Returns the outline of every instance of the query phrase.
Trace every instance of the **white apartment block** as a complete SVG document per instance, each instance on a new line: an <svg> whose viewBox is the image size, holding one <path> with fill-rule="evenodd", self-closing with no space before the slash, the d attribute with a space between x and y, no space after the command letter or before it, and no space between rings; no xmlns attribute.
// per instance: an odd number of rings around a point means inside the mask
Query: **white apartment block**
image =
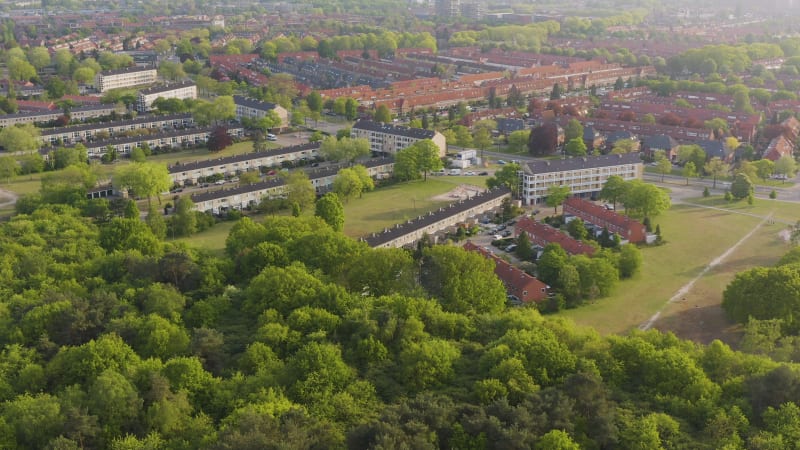
<svg viewBox="0 0 800 450"><path fill-rule="evenodd" d="M602 188L609 177L613 175L619 176L625 180L641 179L643 174L643 164L638 153L627 153L573 158L561 160L535 161L522 164L522 169L520 173L521 189L521 197L526 205L532 205L542 202L547 196L548 188L553 185L570 187L572 195L583 197L595 196Z"/></svg>
<svg viewBox="0 0 800 450"><path fill-rule="evenodd" d="M152 106L153 102L159 98L168 99L176 98L181 100L188 99L197 99L197 88L195 83L191 82L182 82L163 85L141 90L139 92L137 100L137 110L141 113L149 112Z"/></svg>
<svg viewBox="0 0 800 450"><path fill-rule="evenodd" d="M447 149L445 136L440 133L432 130L415 128L411 128L367 120L359 120L351 129L351 138L366 138L370 143L371 151L375 153L382 153L388 155L394 155L398 151L408 147L418 141L426 139L431 139L439 149L439 156L444 157Z"/></svg>
<svg viewBox="0 0 800 450"><path fill-rule="evenodd" d="M281 119L280 129L287 127L289 122L288 111L281 106L273 103L265 102L241 96L235 95L233 97L235 105L235 112L237 120L241 120L242 118L257 119L265 117L270 111L274 110Z"/></svg>
<svg viewBox="0 0 800 450"><path fill-rule="evenodd" d="M94 86L96 90L102 93L112 89L122 88L150 84L156 82L157 78L157 71L153 68L148 68L131 67L127 68L102 72L95 75Z"/></svg>

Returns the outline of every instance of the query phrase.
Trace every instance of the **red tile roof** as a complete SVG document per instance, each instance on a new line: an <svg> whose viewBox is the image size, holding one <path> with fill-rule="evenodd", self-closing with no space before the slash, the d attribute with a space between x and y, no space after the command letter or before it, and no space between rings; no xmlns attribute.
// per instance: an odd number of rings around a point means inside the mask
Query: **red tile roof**
<svg viewBox="0 0 800 450"><path fill-rule="evenodd" d="M549 286L497 256L489 250L478 246L467 240L463 248L469 251L475 251L481 254L485 257L491 259L495 262L495 274L503 283L506 288L508 295L512 295L524 303L528 303L532 301L538 303L546 298Z"/></svg>
<svg viewBox="0 0 800 450"><path fill-rule="evenodd" d="M563 204L564 212L569 213L581 218L583 220L607 229L613 233L619 234L622 238L634 243L643 242L646 238L646 230L643 224L631 218L606 209L604 207L578 197L569 197Z"/></svg>
<svg viewBox="0 0 800 450"><path fill-rule="evenodd" d="M543 247L551 243L555 243L559 245L568 253L573 255L580 254L591 256L596 249L590 245L574 239L568 235L548 225L536 221L528 217L524 217L517 222L516 229L518 235L522 230L527 234L532 242Z"/></svg>

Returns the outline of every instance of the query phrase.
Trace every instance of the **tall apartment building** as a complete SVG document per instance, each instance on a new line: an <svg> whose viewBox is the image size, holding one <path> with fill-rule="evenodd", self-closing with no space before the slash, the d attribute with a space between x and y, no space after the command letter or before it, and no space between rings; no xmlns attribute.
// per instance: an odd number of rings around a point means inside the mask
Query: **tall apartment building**
<svg viewBox="0 0 800 450"><path fill-rule="evenodd" d="M446 139L441 133L431 130L399 126L366 120L359 120L351 129L351 138L366 138L370 143L371 152L392 155L401 150L421 140L428 139L432 140L439 149L439 156L444 157L446 153Z"/></svg>
<svg viewBox="0 0 800 450"><path fill-rule="evenodd" d="M439 17L456 17L460 16L461 12L461 0L436 0L436 15Z"/></svg>
<svg viewBox="0 0 800 450"><path fill-rule="evenodd" d="M157 78L157 71L153 68L148 68L131 67L127 68L102 72L95 75L94 88L101 93L113 89L130 87L149 84L156 82Z"/></svg>
<svg viewBox="0 0 800 450"><path fill-rule="evenodd" d="M622 177L626 181L643 178L643 164L638 153L627 153L573 158L561 160L535 161L523 164L520 174L521 190L521 197L527 205L538 204L547 197L547 188L553 185L570 187L572 195L583 197L593 197L600 191L609 177L615 175Z"/></svg>
<svg viewBox="0 0 800 450"><path fill-rule="evenodd" d="M269 112L274 110L281 119L281 123L280 128L284 128L288 126L288 111L281 106L276 104L262 101L237 95L233 96L235 107L235 112L237 120L241 120L242 118L259 119L265 117Z"/></svg>
<svg viewBox="0 0 800 450"><path fill-rule="evenodd" d="M174 98L179 99L197 99L197 88L195 82L182 82L178 83L173 83L141 90L138 92L137 109L140 113L150 112L153 102L159 98L168 99Z"/></svg>

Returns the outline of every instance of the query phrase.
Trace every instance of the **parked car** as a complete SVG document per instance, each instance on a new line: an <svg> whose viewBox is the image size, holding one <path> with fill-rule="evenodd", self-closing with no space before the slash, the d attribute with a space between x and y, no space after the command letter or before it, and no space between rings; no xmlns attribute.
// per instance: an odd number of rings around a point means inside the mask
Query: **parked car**
<svg viewBox="0 0 800 450"><path fill-rule="evenodd" d="M474 176L476 173L473 171L468 171L464 173L464 175L469 176Z"/></svg>
<svg viewBox="0 0 800 450"><path fill-rule="evenodd" d="M505 165L506 163L507 162L503 160L499 160L498 159L497 164L501 165Z"/></svg>
<svg viewBox="0 0 800 450"><path fill-rule="evenodd" d="M224 178L223 180L219 180L214 183L217 185L223 185L225 182Z"/></svg>
<svg viewBox="0 0 800 450"><path fill-rule="evenodd" d="M487 176L490 174L486 171L484 171L477 174L480 176Z"/></svg>
<svg viewBox="0 0 800 450"><path fill-rule="evenodd" d="M266 139L269 141L277 141L277 137L275 134L269 133L266 135Z"/></svg>

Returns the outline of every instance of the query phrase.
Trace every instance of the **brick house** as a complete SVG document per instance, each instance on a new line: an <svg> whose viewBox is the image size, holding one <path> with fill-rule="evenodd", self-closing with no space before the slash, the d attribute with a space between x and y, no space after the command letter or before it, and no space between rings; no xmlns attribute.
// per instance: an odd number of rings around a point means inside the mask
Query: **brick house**
<svg viewBox="0 0 800 450"><path fill-rule="evenodd" d="M548 294L549 286L497 256L493 253L468 241L463 247L466 251L474 251L495 262L495 274L503 283L506 289L507 295L512 296L523 303L528 303L533 302L538 303L546 299Z"/></svg>
<svg viewBox="0 0 800 450"><path fill-rule="evenodd" d="M563 204L563 209L564 213L578 217L585 222L607 229L611 233L619 234L622 239L627 240L632 243L638 243L646 241L646 230L643 224L626 216L618 214L592 202L576 197L570 197Z"/></svg>
<svg viewBox="0 0 800 450"><path fill-rule="evenodd" d="M529 217L524 217L517 222L515 229L516 237L523 232L527 234L533 244L543 247L551 243L555 243L559 245L569 254L573 255L582 254L590 256L595 252L595 248L587 244L577 240L566 234L546 224L537 222Z"/></svg>

